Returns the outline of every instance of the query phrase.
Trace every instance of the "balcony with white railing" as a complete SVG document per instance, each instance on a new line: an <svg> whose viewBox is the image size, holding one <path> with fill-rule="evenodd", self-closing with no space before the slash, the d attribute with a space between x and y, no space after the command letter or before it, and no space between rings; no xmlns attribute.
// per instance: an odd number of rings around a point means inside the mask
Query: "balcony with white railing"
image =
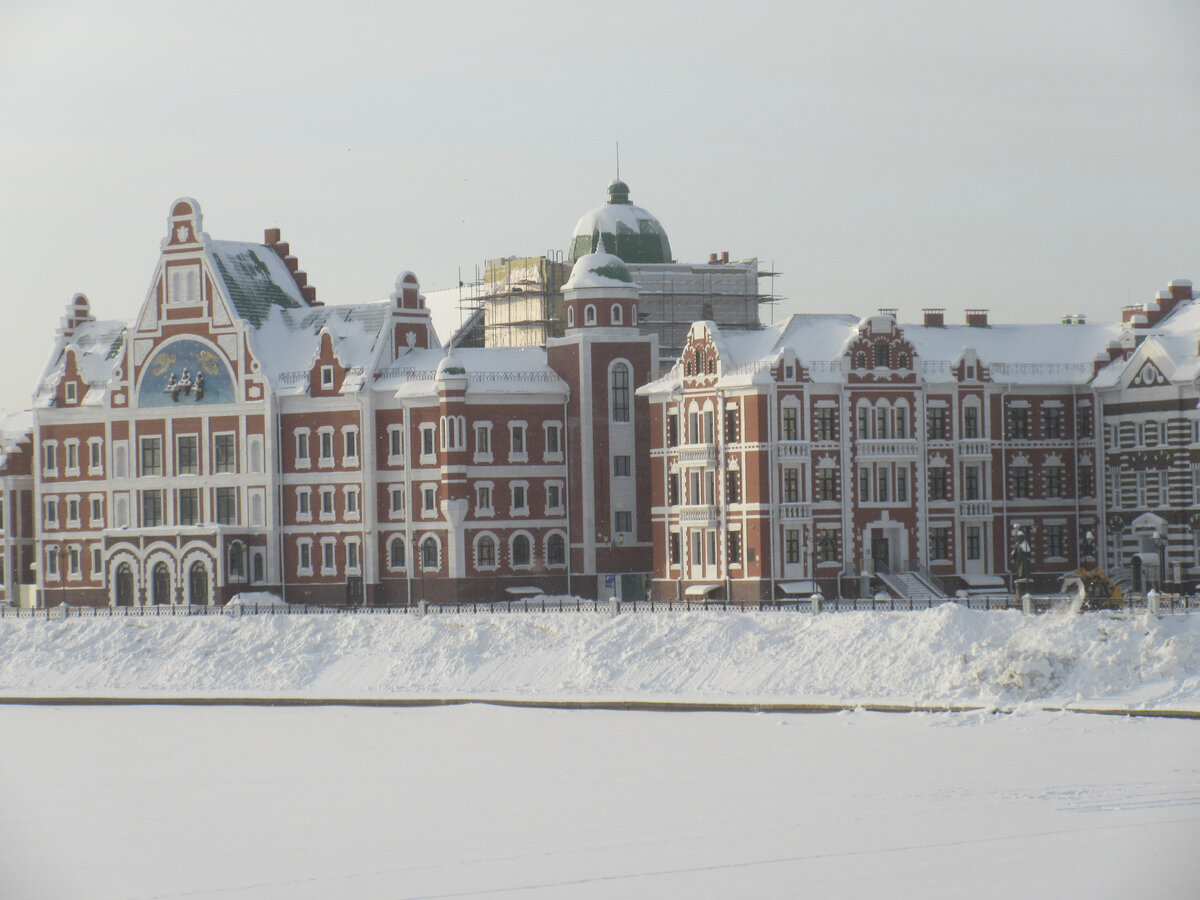
<svg viewBox="0 0 1200 900"><path fill-rule="evenodd" d="M880 440L859 440L855 445L857 456L862 457L916 458L918 454L918 442L914 439L882 439Z"/></svg>
<svg viewBox="0 0 1200 900"><path fill-rule="evenodd" d="M957 441L957 452L960 457L971 457L990 458L992 454L990 441L978 439L968 439Z"/></svg>
<svg viewBox="0 0 1200 900"><path fill-rule="evenodd" d="M802 460L810 458L810 444L805 441L780 441L777 445L777 454L779 459L800 459Z"/></svg>
<svg viewBox="0 0 1200 900"><path fill-rule="evenodd" d="M807 503L784 503L781 507L781 519L785 520L810 519L812 515L811 504Z"/></svg>
<svg viewBox="0 0 1200 900"><path fill-rule="evenodd" d="M692 524L715 525L719 520L719 508L714 505L684 505L677 507L680 523Z"/></svg>
<svg viewBox="0 0 1200 900"><path fill-rule="evenodd" d="M958 502L959 516L965 518L992 518L994 503L989 500L966 500Z"/></svg>
<svg viewBox="0 0 1200 900"><path fill-rule="evenodd" d="M678 455L677 459L680 464L715 464L717 456L716 446L710 443L705 444L688 444L682 445L677 448Z"/></svg>

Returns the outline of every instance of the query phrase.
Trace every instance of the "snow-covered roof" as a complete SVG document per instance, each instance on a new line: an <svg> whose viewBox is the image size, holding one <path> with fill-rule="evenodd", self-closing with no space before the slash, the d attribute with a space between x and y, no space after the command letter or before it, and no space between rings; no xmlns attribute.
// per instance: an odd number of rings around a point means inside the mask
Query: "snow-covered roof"
<svg viewBox="0 0 1200 900"><path fill-rule="evenodd" d="M628 263L669 263L672 258L669 241L662 225L651 213L629 202L629 187L622 181L613 181L608 188L609 198L608 203L590 211L580 218L573 229L569 245L569 259L573 261L590 252L605 251L616 254Z"/></svg>
<svg viewBox="0 0 1200 900"><path fill-rule="evenodd" d="M569 390L566 382L548 365L546 349L538 347L495 347L491 348L456 348L452 355L456 368L465 369L468 396L481 393L505 395L550 393L565 396ZM427 397L434 391L439 367L448 357L446 351L439 349L420 349L407 352L391 366L381 371L373 386L375 390L395 392L398 397Z"/></svg>
<svg viewBox="0 0 1200 900"><path fill-rule="evenodd" d="M232 303L238 317L256 326L262 324L273 308L295 308L308 306L285 263L271 247L255 243L207 240L206 250L215 271L223 282L226 294Z"/></svg>
<svg viewBox="0 0 1200 900"><path fill-rule="evenodd" d="M93 405L102 401L119 360L128 326L126 321L89 319L74 325L69 331L59 331L49 360L38 383L35 405L48 406L51 402L58 384L65 372L69 353L74 350L79 376L88 385L80 405Z"/></svg>
<svg viewBox="0 0 1200 900"><path fill-rule="evenodd" d="M23 410L23 411L0 413L0 451L6 453L11 452L21 443L30 439L33 426L33 415L32 410Z"/></svg>
<svg viewBox="0 0 1200 900"><path fill-rule="evenodd" d="M580 257L573 266L570 277L563 286L563 291L593 288L637 290L629 270L621 258L610 253L602 252L594 252Z"/></svg>
<svg viewBox="0 0 1200 900"><path fill-rule="evenodd" d="M277 391L303 392L307 384L299 375L312 369L318 353L322 334L329 333L337 359L346 367L358 370L347 377L343 392L355 389L364 383L366 370L372 366L378 349L387 336L386 324L389 318L389 300L352 304L295 309L272 305L261 325L250 332L253 349L265 373Z"/></svg>

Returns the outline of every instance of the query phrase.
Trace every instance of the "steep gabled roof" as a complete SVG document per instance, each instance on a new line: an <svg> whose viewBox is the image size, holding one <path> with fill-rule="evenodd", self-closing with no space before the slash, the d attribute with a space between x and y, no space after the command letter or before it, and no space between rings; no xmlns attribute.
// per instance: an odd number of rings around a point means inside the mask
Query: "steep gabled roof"
<svg viewBox="0 0 1200 900"><path fill-rule="evenodd" d="M207 240L206 249L215 271L221 278L225 291L238 317L257 327L267 318L273 306L288 309L308 306L287 267L274 250L262 244Z"/></svg>

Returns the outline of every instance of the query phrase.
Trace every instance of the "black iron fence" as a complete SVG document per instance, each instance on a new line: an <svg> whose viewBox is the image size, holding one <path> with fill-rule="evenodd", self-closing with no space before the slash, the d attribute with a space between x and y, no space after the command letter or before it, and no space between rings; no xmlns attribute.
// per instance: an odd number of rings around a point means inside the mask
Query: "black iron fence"
<svg viewBox="0 0 1200 900"><path fill-rule="evenodd" d="M120 607L55 606L44 608L19 608L0 603L0 618L31 618L48 619L79 618L279 615L440 615L469 613L591 612L595 613L716 611L723 612L771 611L811 613L815 611L811 598L789 599L752 606L720 600L691 599L630 601L626 602L588 600L583 598L544 596L511 600L471 601L448 604L317 606L298 604L234 604L219 606L159 605ZM839 599L826 597L819 602L819 612L924 611L950 602L973 610L988 611L1024 608L1021 600L1008 595L942 599L934 598ZM1200 595L1162 594L1158 603L1158 614L1183 614L1200 609ZM1151 604L1144 595L1130 595L1118 601L1105 601L1105 611L1133 614L1149 611ZM1071 598L1043 596L1033 598L1032 609L1038 613L1070 606Z"/></svg>

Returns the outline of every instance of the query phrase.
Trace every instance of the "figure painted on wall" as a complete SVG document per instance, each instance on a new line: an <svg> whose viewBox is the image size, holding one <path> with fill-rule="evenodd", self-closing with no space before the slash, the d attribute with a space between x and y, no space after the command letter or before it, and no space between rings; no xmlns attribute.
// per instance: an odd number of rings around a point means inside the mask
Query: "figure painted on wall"
<svg viewBox="0 0 1200 900"><path fill-rule="evenodd" d="M148 407L169 405L182 402L229 403L237 399L232 373L222 359L211 349L198 341L180 340L164 346L151 359L145 369L139 394L139 406Z"/></svg>

